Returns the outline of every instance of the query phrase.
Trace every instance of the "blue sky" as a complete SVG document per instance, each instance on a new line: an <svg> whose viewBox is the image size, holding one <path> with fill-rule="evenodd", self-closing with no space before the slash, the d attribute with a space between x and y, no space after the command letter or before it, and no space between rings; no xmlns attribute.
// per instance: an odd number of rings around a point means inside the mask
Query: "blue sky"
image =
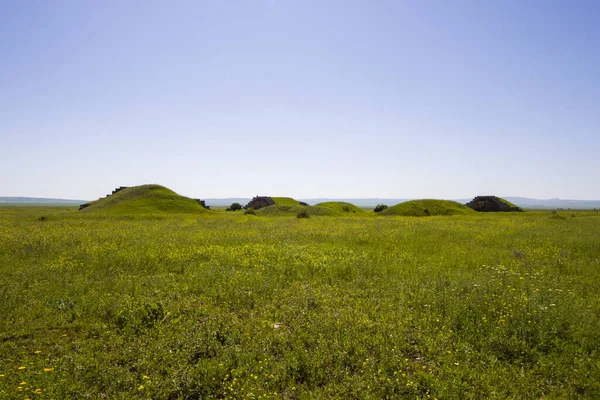
<svg viewBox="0 0 600 400"><path fill-rule="evenodd" d="M600 199L600 23L600 2L584 1L222 0L168 1L0 1L0 195L96 199L117 186L158 183L190 197L249 197L259 194L302 198L328 197L466 198L481 194L543 198Z"/></svg>

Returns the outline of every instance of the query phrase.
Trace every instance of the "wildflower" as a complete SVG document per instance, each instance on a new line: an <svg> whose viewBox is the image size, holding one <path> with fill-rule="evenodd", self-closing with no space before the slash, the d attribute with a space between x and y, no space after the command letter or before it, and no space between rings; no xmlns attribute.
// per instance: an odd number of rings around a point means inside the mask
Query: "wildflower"
<svg viewBox="0 0 600 400"><path fill-rule="evenodd" d="M20 383L19 386L22 386L27 384L28 383L24 381Z"/></svg>
<svg viewBox="0 0 600 400"><path fill-rule="evenodd" d="M42 352L39 350L34 351L35 354L39 354Z"/></svg>
<svg viewBox="0 0 600 400"><path fill-rule="evenodd" d="M149 376L145 375L144 374L143 379L150 379Z"/></svg>
<svg viewBox="0 0 600 400"><path fill-rule="evenodd" d="M44 370L43 368L44 372L50 372L54 370L54 368L44 368Z"/></svg>
<svg viewBox="0 0 600 400"><path fill-rule="evenodd" d="M6 375L4 374L0 374L0 377L4 377Z"/></svg>
<svg viewBox="0 0 600 400"><path fill-rule="evenodd" d="M21 366L17 368L19 369L17 370L23 370L27 368L25 366Z"/></svg>
<svg viewBox="0 0 600 400"><path fill-rule="evenodd" d="M143 384L142 386L141 384L138 388L139 391L143 390L144 388Z"/></svg>

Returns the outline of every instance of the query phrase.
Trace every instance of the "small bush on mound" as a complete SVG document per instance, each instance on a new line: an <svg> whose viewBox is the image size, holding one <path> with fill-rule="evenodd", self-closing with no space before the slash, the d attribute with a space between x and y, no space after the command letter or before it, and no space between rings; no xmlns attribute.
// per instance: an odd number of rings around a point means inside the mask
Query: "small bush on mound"
<svg viewBox="0 0 600 400"><path fill-rule="evenodd" d="M244 215L257 215L256 211L252 208L248 208L248 209L244 211Z"/></svg>
<svg viewBox="0 0 600 400"><path fill-rule="evenodd" d="M377 213L378 213L388 208L388 206L384 204L379 204L374 208L374 212Z"/></svg>
<svg viewBox="0 0 600 400"><path fill-rule="evenodd" d="M238 203L232 203L232 205L225 210L228 211L237 211L242 209L242 205Z"/></svg>
<svg viewBox="0 0 600 400"><path fill-rule="evenodd" d="M309 218L310 216L307 210L300 210L297 214L297 218Z"/></svg>

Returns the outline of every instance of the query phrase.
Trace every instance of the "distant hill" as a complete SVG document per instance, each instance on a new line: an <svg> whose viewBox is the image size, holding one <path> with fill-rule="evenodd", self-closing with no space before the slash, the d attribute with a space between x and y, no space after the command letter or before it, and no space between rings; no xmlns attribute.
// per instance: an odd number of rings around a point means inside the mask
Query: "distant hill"
<svg viewBox="0 0 600 400"><path fill-rule="evenodd" d="M365 208L370 207L374 207L379 204L394 205L403 202L409 201L411 199L377 198L315 198L311 199L301 199L299 200L305 202L311 205L316 205L320 203L333 202L340 202L349 203L359 207Z"/></svg>
<svg viewBox="0 0 600 400"><path fill-rule="evenodd" d="M78 205L83 204L87 202L87 200L58 199L52 198L21 197L0 197L0 205L5 204L12 204L19 205L17 204L28 205Z"/></svg>
<svg viewBox="0 0 600 400"><path fill-rule="evenodd" d="M600 208L600 200L580 200L558 199L547 199L547 200L518 197L503 197L507 200L522 208L539 209L560 209L558 208L567 209L589 209Z"/></svg>
<svg viewBox="0 0 600 400"><path fill-rule="evenodd" d="M418 217L429 216L444 216L451 215L472 214L476 213L472 209L463 204L448 200L426 199L420 200L413 200L397 204L384 210L379 213L380 215L401 216L414 216Z"/></svg>
<svg viewBox="0 0 600 400"><path fill-rule="evenodd" d="M242 205L244 205L248 203L251 199L249 198L206 198L208 199L203 199L208 206L217 206L215 207L229 206L233 203L238 203Z"/></svg>
<svg viewBox="0 0 600 400"><path fill-rule="evenodd" d="M361 214L365 213L364 209L360 208L352 203L344 202L325 202L315 205L318 207L327 208L341 215Z"/></svg>
<svg viewBox="0 0 600 400"><path fill-rule="evenodd" d="M505 199L519 207L527 209L600 209L600 200L576 200L554 199L538 199L519 197L511 197L501 196ZM324 202L329 202L333 201L350 203L363 208L374 207L378 204L385 204L389 206L409 201L412 199L403 198L399 199L387 198L339 198L333 199L320 198L316 199L299 199L311 205L314 205ZM462 199L451 199L462 204L470 202L473 198L466 198Z"/></svg>

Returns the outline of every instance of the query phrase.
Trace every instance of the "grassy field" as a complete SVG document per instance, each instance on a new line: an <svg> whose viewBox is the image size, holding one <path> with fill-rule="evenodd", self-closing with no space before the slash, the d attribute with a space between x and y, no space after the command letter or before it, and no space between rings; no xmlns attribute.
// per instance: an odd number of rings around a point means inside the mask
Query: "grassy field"
<svg viewBox="0 0 600 400"><path fill-rule="evenodd" d="M258 399L273 398L310 399L326 398L379 399L600 398L600 212L478 214L429 217L382 217L369 212L349 216L304 218L217 212L136 215L78 212L71 209L27 208L0 208L0 398L185 399L222 398Z"/></svg>

